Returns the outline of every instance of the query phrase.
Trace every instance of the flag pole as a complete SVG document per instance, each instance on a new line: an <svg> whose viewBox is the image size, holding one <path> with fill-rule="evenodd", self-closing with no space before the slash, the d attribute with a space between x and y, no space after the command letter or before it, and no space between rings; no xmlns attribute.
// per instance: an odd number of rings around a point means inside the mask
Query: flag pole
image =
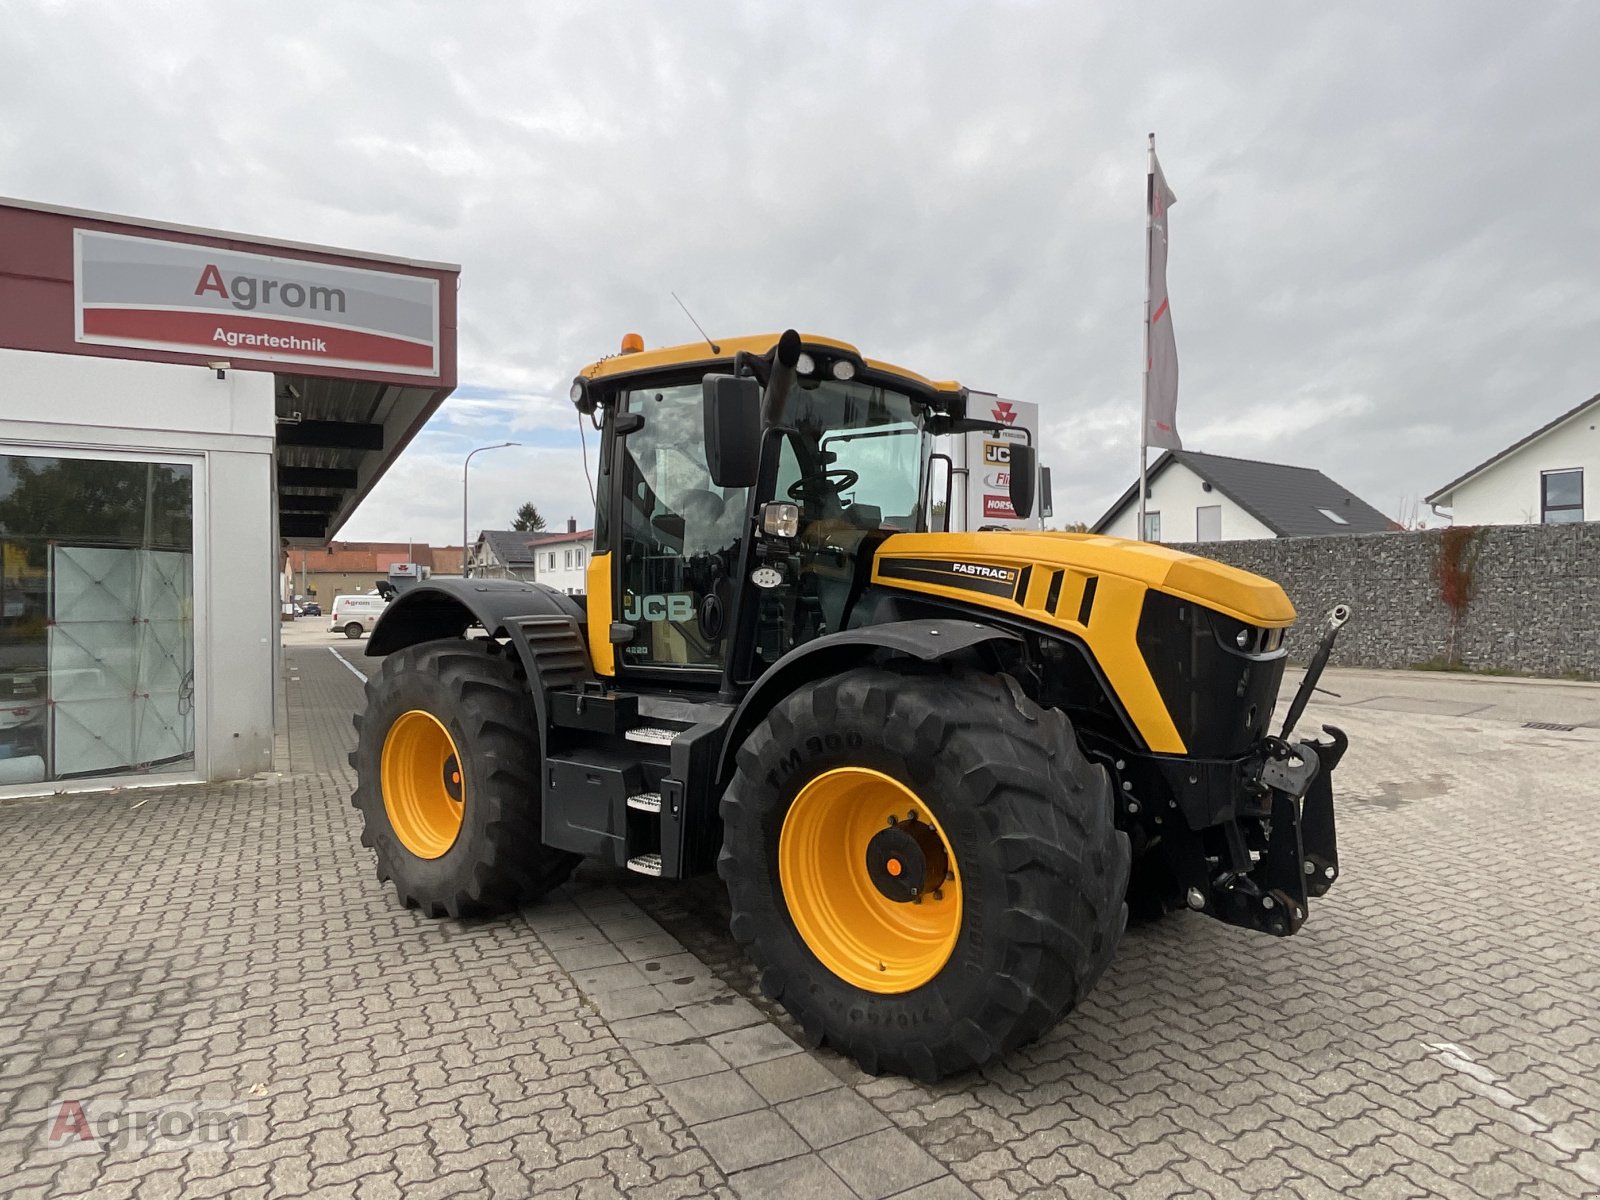
<svg viewBox="0 0 1600 1200"><path fill-rule="evenodd" d="M1146 285L1144 301L1142 397L1140 427L1140 459L1136 538L1142 541L1147 540L1147 524L1146 520L1147 496L1148 413L1150 374L1151 269L1152 265L1153 199L1155 168L1154 132L1148 135L1149 143L1147 177L1146 267L1145 276Z"/></svg>

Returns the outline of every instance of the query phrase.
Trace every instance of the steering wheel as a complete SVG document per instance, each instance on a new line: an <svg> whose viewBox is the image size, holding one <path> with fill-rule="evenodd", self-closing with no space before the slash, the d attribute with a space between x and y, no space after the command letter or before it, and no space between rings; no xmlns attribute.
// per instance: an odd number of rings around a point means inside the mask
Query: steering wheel
<svg viewBox="0 0 1600 1200"><path fill-rule="evenodd" d="M835 499L843 492L855 486L859 480L858 472L847 469L833 469L802 477L789 486L787 493L790 498L798 502L825 499L831 497Z"/></svg>

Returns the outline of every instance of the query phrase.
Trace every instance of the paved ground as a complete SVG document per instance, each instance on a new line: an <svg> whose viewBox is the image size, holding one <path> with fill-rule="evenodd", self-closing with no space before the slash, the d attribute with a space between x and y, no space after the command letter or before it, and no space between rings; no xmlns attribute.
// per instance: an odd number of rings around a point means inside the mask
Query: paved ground
<svg viewBox="0 0 1600 1200"><path fill-rule="evenodd" d="M246 783L0 804L8 852L0 900L0 1196L64 1196L867 1196L1572 1196L1600 1194L1600 853L1594 780L1600 729L1528 730L1520 722L1595 712L1600 690L1551 686L1340 673L1310 719L1338 719L1353 739L1340 779L1342 881L1296 938L1277 942L1184 914L1135 930L1090 1001L1044 1040L990 1071L934 1086L865 1077L834 1055L802 1052L754 993L729 940L715 884L665 885L593 873L513 919L431 923L393 906L358 843L344 759L363 661L358 645L299 628L286 637L279 776ZM74 1100L100 1134L106 1113L187 1102L234 1115L233 1145L184 1151L86 1143L76 1135ZM1464 717L1439 714L1489 696Z"/></svg>

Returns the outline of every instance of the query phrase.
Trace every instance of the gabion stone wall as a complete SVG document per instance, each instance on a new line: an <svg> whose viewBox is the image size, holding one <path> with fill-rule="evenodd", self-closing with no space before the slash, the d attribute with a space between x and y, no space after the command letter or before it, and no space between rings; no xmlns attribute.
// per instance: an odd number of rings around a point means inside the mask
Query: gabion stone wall
<svg viewBox="0 0 1600 1200"><path fill-rule="evenodd" d="M1443 530L1214 543L1175 547L1246 569L1279 582L1301 615L1288 641L1292 658L1304 662L1313 651L1324 613L1341 600L1355 607L1355 616L1341 633L1333 665L1403 668L1445 659L1450 618L1434 574ZM1498 669L1543 675L1600 678L1600 522L1565 526L1488 526L1480 528L1474 592L1457 640L1460 659L1467 668Z"/></svg>

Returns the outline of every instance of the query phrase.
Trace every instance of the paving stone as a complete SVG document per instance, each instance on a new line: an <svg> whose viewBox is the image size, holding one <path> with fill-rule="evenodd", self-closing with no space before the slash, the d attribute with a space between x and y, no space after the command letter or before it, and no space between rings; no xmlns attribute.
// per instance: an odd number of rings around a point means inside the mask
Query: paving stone
<svg viewBox="0 0 1600 1200"><path fill-rule="evenodd" d="M663 932L654 933L617 940L613 943L626 961L637 962L648 960L658 960L681 953L683 948L674 938Z"/></svg>
<svg viewBox="0 0 1600 1200"><path fill-rule="evenodd" d="M611 943L603 941L596 944L581 945L559 950L552 950L552 957L561 967L569 972L586 971L595 968L622 964L627 961L621 951Z"/></svg>
<svg viewBox="0 0 1600 1200"><path fill-rule="evenodd" d="M678 1013L662 1012L613 1021L611 1025L611 1032L617 1037L638 1042L667 1045L700 1040L702 1036L699 1031Z"/></svg>
<svg viewBox="0 0 1600 1200"><path fill-rule="evenodd" d="M726 1070L660 1085L661 1094L686 1122L693 1125L767 1107L767 1102L737 1072Z"/></svg>
<svg viewBox="0 0 1600 1200"><path fill-rule="evenodd" d="M674 1006L655 987L646 986L623 989L616 991L590 993L588 998L602 1017L608 1020L619 1020L672 1010Z"/></svg>
<svg viewBox="0 0 1600 1200"><path fill-rule="evenodd" d="M945 1175L895 1195L893 1200L979 1200L976 1193L952 1175ZM1087 1194L1086 1188L1071 1188L1070 1195ZM1201 1193L1202 1200L1206 1197L1215 1193Z"/></svg>
<svg viewBox="0 0 1600 1200"><path fill-rule="evenodd" d="M820 1150L821 1158L864 1200L880 1200L945 1175L945 1168L900 1130L888 1129Z"/></svg>
<svg viewBox="0 0 1600 1200"><path fill-rule="evenodd" d="M734 1174L729 1181L736 1194L743 1200L855 1200L855 1193L816 1155L804 1155Z"/></svg>
<svg viewBox="0 0 1600 1200"><path fill-rule="evenodd" d="M837 1078L810 1055L801 1054L781 1057L745 1067L740 1072L747 1081L771 1103L778 1103L841 1086Z"/></svg>
<svg viewBox="0 0 1600 1200"><path fill-rule="evenodd" d="M778 1027L763 1023L714 1035L706 1040L732 1066L738 1067L801 1052L801 1048Z"/></svg>
<svg viewBox="0 0 1600 1200"><path fill-rule="evenodd" d="M681 1045L649 1047L635 1051L633 1057L646 1076L657 1084L669 1083L692 1077L727 1070L728 1064L713 1050L702 1042Z"/></svg>
<svg viewBox="0 0 1600 1200"><path fill-rule="evenodd" d="M802 1138L771 1109L757 1111L720 1119L694 1127L694 1136L723 1171L730 1174L806 1153L808 1148Z"/></svg>
<svg viewBox="0 0 1600 1200"><path fill-rule="evenodd" d="M890 1122L879 1110L849 1088L835 1088L780 1104L777 1109L813 1148L827 1147L889 1126Z"/></svg>
<svg viewBox="0 0 1600 1200"><path fill-rule="evenodd" d="M616 991L645 986L652 982L635 964L623 962L613 965L600 966L572 971L571 976L574 983L586 993L592 994L600 992Z"/></svg>
<svg viewBox="0 0 1600 1200"><path fill-rule="evenodd" d="M742 997L727 992L712 999L684 1005L676 1011L700 1033L707 1035L764 1023L768 1020L756 1007Z"/></svg>

